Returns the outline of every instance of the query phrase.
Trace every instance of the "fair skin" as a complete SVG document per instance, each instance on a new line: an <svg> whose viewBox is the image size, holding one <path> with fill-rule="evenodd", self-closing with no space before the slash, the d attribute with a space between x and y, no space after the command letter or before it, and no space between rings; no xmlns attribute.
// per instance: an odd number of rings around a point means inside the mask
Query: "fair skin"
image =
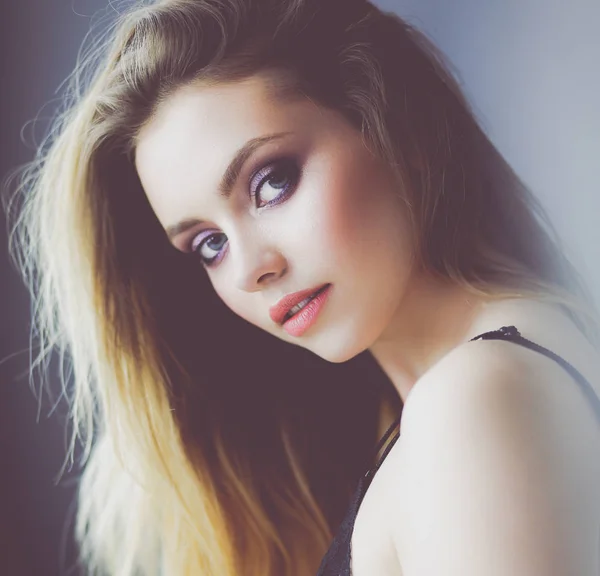
<svg viewBox="0 0 600 576"><path fill-rule="evenodd" d="M402 434L375 477L360 507L353 535L353 576L426 576L433 573L451 576L502 575L539 576L598 575L598 520L600 516L600 428L589 403L569 375L546 356L507 342L481 340L457 346L428 371L412 389L402 414ZM507 301L485 307L472 329L474 335L506 325L516 325L524 336L560 354L583 374L598 393L600 366L597 355L574 326L558 312L534 301Z"/></svg>
<svg viewBox="0 0 600 576"><path fill-rule="evenodd" d="M199 265L214 258L206 272L217 294L232 311L263 330L333 362L343 362L368 349L393 383L405 403L401 437L374 480L361 507L353 538L353 576L500 575L592 574L595 517L581 502L600 502L590 486L600 486L598 469L589 465L598 446L598 430L587 405L566 373L545 357L504 342L466 342L479 333L514 323L525 336L561 354L597 387L598 359L569 321L549 307L532 301L491 302L421 274L416 268L406 207L389 170L366 148L360 134L339 114L319 107L308 99L282 102L273 97L264 78L256 77L242 82L209 86L200 84L179 89L167 99L139 133L134 161L148 200L165 231L186 220L189 226L170 237L175 247L185 252L195 247ZM286 294L328 283L333 287L316 323L300 337L291 336L269 318L269 307ZM246 159L227 199L218 195L219 182L234 154L249 140L277 133L286 135L267 142ZM535 419L514 408L544 396ZM573 528L567 535L558 530L566 525Z"/></svg>

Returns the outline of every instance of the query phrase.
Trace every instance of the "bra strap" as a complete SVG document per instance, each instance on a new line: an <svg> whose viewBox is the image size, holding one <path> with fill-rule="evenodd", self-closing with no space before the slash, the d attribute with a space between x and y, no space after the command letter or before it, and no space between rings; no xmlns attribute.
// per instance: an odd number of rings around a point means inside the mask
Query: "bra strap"
<svg viewBox="0 0 600 576"><path fill-rule="evenodd" d="M387 455L399 437L400 434L399 429L396 434L389 443L378 462L371 468L370 468L364 476L366 478L373 475L379 468ZM374 451L376 456L378 452L379 452L394 430L395 428L399 426L401 419L402 409L400 415L389 427L377 445Z"/></svg>
<svg viewBox="0 0 600 576"><path fill-rule="evenodd" d="M389 427L383 436L380 440L375 449L375 453L378 453L379 451L383 446L391 434L394 429L400 424L401 418L401 414Z"/></svg>
<svg viewBox="0 0 600 576"><path fill-rule="evenodd" d="M600 421L600 399L591 385L583 375L570 363L555 353L548 349L522 336L514 325L509 326L504 326L498 329L481 334L471 339L471 341L479 339L488 340L496 339L512 341L523 346L540 353L554 360L562 366L581 386L584 393L591 403L595 410L597 416Z"/></svg>

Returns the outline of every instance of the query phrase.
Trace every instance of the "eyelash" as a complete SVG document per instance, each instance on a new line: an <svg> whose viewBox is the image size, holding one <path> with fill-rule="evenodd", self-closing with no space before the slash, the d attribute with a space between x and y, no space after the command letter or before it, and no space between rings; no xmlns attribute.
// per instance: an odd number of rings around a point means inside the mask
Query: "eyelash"
<svg viewBox="0 0 600 576"><path fill-rule="evenodd" d="M260 195L263 185L273 178L274 175L281 175L285 176L285 181L289 183L278 196L274 199L257 208L268 208L279 204L283 202L293 193L292 189L296 187L300 176L300 169L296 161L291 158L282 158L271 162L263 167L252 176L250 180L250 190L249 195L256 205L256 200ZM223 252L219 251L213 258L208 259L201 256L201 251L204 245L222 233L213 233L205 238L199 243L191 248L190 252L199 255L203 265L208 268L214 266L217 260ZM258 182L255 187L252 183L258 180ZM196 236L192 241L192 246L194 243Z"/></svg>

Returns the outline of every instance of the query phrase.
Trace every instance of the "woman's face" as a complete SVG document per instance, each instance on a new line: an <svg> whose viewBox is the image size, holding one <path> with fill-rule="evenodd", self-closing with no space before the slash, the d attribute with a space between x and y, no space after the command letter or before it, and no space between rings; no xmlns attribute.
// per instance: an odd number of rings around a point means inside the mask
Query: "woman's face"
<svg viewBox="0 0 600 576"><path fill-rule="evenodd" d="M234 313L281 339L303 347L332 362L344 362L370 347L384 332L398 308L407 287L412 267L412 247L406 211L389 169L365 148L361 135L341 114L318 107L312 100L281 101L272 96L267 79L257 76L242 82L209 86L194 85L182 88L168 98L139 134L135 163L150 204L175 247L184 252L194 252L199 266L205 266L216 293ZM293 335L271 318L268 310L287 294L330 284L326 297L311 325L300 335ZM256 144L232 170L230 163L248 142ZM229 182L230 196L220 194L220 184L224 178Z"/></svg>

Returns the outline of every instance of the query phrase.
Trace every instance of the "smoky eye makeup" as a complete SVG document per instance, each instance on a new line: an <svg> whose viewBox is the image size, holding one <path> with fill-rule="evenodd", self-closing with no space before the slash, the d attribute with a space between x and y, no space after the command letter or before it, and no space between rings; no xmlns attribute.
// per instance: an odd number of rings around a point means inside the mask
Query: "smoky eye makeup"
<svg viewBox="0 0 600 576"><path fill-rule="evenodd" d="M295 156L283 155L261 164L260 168L252 172L248 180L246 192L256 210L262 210L276 206L286 201L294 192L299 182L301 174L300 160ZM225 233L206 230L192 238L186 251L198 256L205 267L212 267L221 261L226 252L223 248L226 242Z"/></svg>

